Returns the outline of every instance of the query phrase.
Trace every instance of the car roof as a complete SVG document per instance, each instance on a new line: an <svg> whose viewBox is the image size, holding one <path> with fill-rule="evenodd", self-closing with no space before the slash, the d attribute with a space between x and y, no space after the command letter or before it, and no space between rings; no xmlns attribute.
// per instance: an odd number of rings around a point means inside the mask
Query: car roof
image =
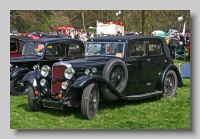
<svg viewBox="0 0 200 139"><path fill-rule="evenodd" d="M91 42L96 41L106 41L104 42L110 41L119 42L120 39L121 42L125 42L126 40L139 39L150 39L150 38L154 39L158 38L156 39L162 39L163 41L163 38L159 36L135 36L129 35L127 36L107 36L103 37L105 36L101 37L96 37L88 39L87 42L90 42L93 41Z"/></svg>
<svg viewBox="0 0 200 139"><path fill-rule="evenodd" d="M23 36L10 35L10 38L12 38L20 40L31 40L33 39Z"/></svg>
<svg viewBox="0 0 200 139"><path fill-rule="evenodd" d="M39 39L34 39L26 41L26 42L41 43L53 43L68 42L76 42L84 44L82 41L76 39L68 38L43 38Z"/></svg>

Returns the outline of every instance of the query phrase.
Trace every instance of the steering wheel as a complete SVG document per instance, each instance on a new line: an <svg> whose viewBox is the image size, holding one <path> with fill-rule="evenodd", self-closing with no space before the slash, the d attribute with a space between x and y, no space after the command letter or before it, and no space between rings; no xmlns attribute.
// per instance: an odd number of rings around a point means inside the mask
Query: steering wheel
<svg viewBox="0 0 200 139"><path fill-rule="evenodd" d="M97 52L94 53L96 54L100 54L101 51L97 51Z"/></svg>

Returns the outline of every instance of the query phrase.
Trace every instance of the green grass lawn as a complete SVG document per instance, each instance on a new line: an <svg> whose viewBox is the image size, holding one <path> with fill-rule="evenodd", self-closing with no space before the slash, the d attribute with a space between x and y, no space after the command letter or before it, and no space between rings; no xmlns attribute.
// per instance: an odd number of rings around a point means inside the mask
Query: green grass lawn
<svg viewBox="0 0 200 139"><path fill-rule="evenodd" d="M182 88L178 88L177 95L173 98L156 98L139 101L128 101L122 100L111 102L100 102L96 117L91 120L86 120L82 119L81 112L80 108L65 108L64 110L46 109L40 112L32 112L29 107L27 103L27 95L21 96L10 96L10 128L13 129L190 129L190 79L183 79L184 86Z"/></svg>
<svg viewBox="0 0 200 139"><path fill-rule="evenodd" d="M38 112L32 112L29 107L27 101L27 95L21 96L10 96L10 128L13 129L122 129L174 129L184 129L188 130L191 128L190 125L190 79L183 79L184 86L177 89L177 95L173 98L164 98L160 97L143 100L135 101L130 101L120 100L112 102L100 102L98 111L96 116L91 120L84 120L81 115L81 108L70 108L66 107L64 110L46 109L42 111ZM189 59L185 60L186 61L175 60L175 64L184 63L189 63Z"/></svg>

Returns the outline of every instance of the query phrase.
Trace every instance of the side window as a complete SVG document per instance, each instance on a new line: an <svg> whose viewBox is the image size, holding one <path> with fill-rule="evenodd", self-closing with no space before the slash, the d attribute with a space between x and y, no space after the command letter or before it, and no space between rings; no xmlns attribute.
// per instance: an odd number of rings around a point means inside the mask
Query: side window
<svg viewBox="0 0 200 139"><path fill-rule="evenodd" d="M10 40L10 51L16 51L16 41L12 40Z"/></svg>
<svg viewBox="0 0 200 139"><path fill-rule="evenodd" d="M82 47L78 44L69 44L68 56L74 57L78 57L82 56Z"/></svg>
<svg viewBox="0 0 200 139"><path fill-rule="evenodd" d="M135 41L130 41L128 44L128 57L138 57L145 56L145 49L144 40L133 40Z"/></svg>
<svg viewBox="0 0 200 139"><path fill-rule="evenodd" d="M59 44L49 44L48 46L47 44L46 51L46 55L49 56L54 56L59 54Z"/></svg>
<svg viewBox="0 0 200 139"><path fill-rule="evenodd" d="M163 50L162 47L163 49L162 41L158 39L153 39L151 40L147 40L149 41L148 46L149 52L149 56L159 56L163 54Z"/></svg>

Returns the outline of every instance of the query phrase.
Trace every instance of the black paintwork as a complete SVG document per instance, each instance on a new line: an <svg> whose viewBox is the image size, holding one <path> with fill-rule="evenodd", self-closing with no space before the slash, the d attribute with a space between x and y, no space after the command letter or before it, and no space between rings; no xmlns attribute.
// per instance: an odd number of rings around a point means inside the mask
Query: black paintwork
<svg viewBox="0 0 200 139"><path fill-rule="evenodd" d="M15 46L11 46L10 44L10 56L10 57L19 56L21 55L22 50L24 43L28 40L32 40L30 38L22 36L10 35L10 41L15 41ZM15 48L16 49L15 50L13 49ZM11 48L12 47L14 47L14 48Z"/></svg>
<svg viewBox="0 0 200 139"><path fill-rule="evenodd" d="M54 63L58 61L59 61L59 59L58 57L54 58L48 58L44 56L45 54L44 55L40 57L34 56L26 56L16 57L10 58L10 62L14 67L16 66L21 67L21 71L27 70L33 70L33 65L40 64L40 66L45 65L43 64L51 66ZM30 42L37 43L45 44L46 47L48 44L59 43L75 43L80 44L83 48L84 46L84 45L82 41L69 38L42 38L44 39L27 40L26 43ZM13 78L12 75L17 75L15 74L11 74L17 69L13 68L10 75L11 75L11 78ZM61 58L64 60L69 60L74 58L68 57ZM18 70L17 70L18 72L20 71ZM84 52L84 47L83 50Z"/></svg>
<svg viewBox="0 0 200 139"><path fill-rule="evenodd" d="M36 39L36 40L31 39L27 39L25 43L33 42L34 43L44 44L44 51L43 55L39 56L23 55L19 57L14 57L10 58L10 64L12 64L12 67L10 67L10 81L14 81L17 76L18 75L22 73L26 73L25 74L32 70L34 65L39 64L40 68L44 65L48 65L51 67L53 63L58 62L60 58L61 58L66 61L73 59L78 59L82 57L84 52L84 44L82 41L69 38L44 38L40 39ZM60 57L48 56L50 57L45 56L46 48L47 44L48 46L50 44L66 44L65 46L63 45L58 46L61 47L66 47L65 57ZM81 55L74 57L68 55L69 49L68 44L76 44L83 48L82 49Z"/></svg>
<svg viewBox="0 0 200 139"><path fill-rule="evenodd" d="M84 87L88 85L93 82L98 82L100 89L102 84L107 84L109 92L114 96L110 97L101 91L102 99L109 101L120 99L132 100L143 99L145 98L159 96L163 94L163 87L162 89L164 77L168 70L172 69L176 72L178 79L178 86L180 87L183 85L181 77L177 67L174 67L173 60L170 56L166 42L162 37L154 36L112 36L110 37L102 37L92 38L87 41L88 42L125 42L124 58L118 58L125 62L128 70L128 82L125 90L123 93L119 93L109 82L102 77L102 72L104 67L109 60L113 58L117 58L118 57L96 56L85 56L85 58L76 60L70 60L63 63L71 64L75 71L75 78L69 81L72 85L68 88L66 92L63 89L64 99L60 100L51 96L51 92L47 96L37 97L38 100L42 101L42 99L58 102L58 101L64 105L66 105L65 101L73 96L74 97L80 97ZM147 54L139 57L129 58L127 54L129 41L136 40L144 40L147 44L150 39L157 39L161 41L163 46L163 54L158 56L150 56L148 52ZM89 75L85 75L85 69L90 69L95 66L99 71L97 74ZM25 79L31 82L36 75L32 75L30 79ZM145 51L149 52L148 51L149 47L145 47ZM48 81L51 85L51 79L48 79ZM147 83L151 83L151 85L147 85ZM56 94L52 94L53 96ZM48 89L51 90L51 88Z"/></svg>

